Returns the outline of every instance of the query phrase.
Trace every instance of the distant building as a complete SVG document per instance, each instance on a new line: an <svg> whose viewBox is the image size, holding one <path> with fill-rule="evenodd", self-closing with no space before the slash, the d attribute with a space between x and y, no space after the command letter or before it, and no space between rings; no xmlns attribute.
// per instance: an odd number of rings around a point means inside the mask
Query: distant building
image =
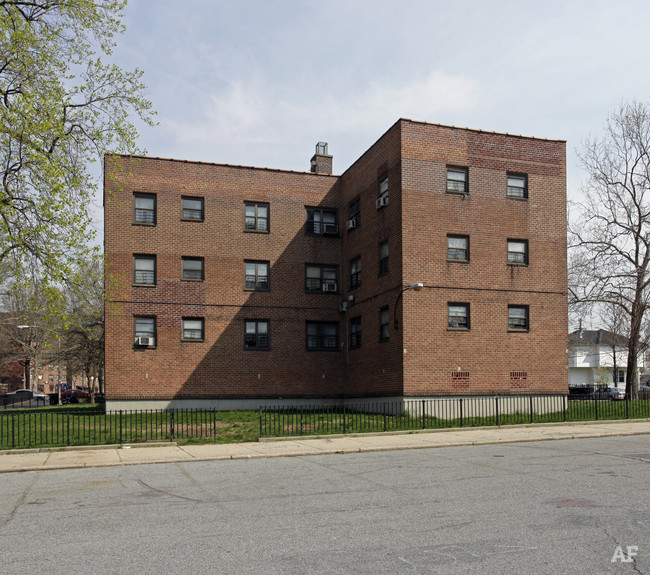
<svg viewBox="0 0 650 575"><path fill-rule="evenodd" d="M626 388L628 352L628 340L624 337L609 331L601 330L579 330L569 334L569 387L588 387L592 388L600 386ZM642 355L638 361L639 372L645 367L644 357Z"/></svg>
<svg viewBox="0 0 650 575"><path fill-rule="evenodd" d="M332 176L332 158L323 142L317 146L310 173L144 157L108 155L105 162L105 244L108 302L106 310L106 391L109 404L129 402L152 406L208 404L226 408L311 399L433 397L474 394L562 393L567 391L567 312L565 142L466 129L400 119L340 176ZM420 291L406 289L417 282L424 285Z"/></svg>

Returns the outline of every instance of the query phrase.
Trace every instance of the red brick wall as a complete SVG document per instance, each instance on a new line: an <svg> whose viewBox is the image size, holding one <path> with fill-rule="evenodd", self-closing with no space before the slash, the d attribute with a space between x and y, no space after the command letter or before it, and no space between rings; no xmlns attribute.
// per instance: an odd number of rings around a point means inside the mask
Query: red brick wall
<svg viewBox="0 0 650 575"><path fill-rule="evenodd" d="M106 179L105 222L109 303L106 321L106 387L109 398L296 397L405 395L409 396L487 393L558 392L567 388L566 335L565 143L446 127L399 120L340 177L193 162L114 156L107 158L107 172L119 165L120 183ZM340 321L340 351L306 352L305 320ZM340 237L305 237L305 205L338 208ZM339 267L339 294L307 294L304 287L305 263L333 264ZM271 349L267 351L244 350L244 319L270 319ZM252 293L244 290L245 259L270 261L270 293ZM244 232L244 201L270 203L270 234ZM157 316L157 349L133 349L133 315ZM157 255L157 286L132 286L132 258L135 253ZM133 192L157 194L157 226L133 225ZM447 330L447 302L468 302L471 307L471 330L462 332ZM469 196L445 193L447 165L469 167ZM470 263L447 262L446 234L470 235ZM528 239L530 262L526 268L506 265L506 239ZM507 304L529 305L531 329L525 333L508 332ZM205 197L205 222L180 221L182 195ZM182 255L205 258L205 282L189 282L180 279ZM181 342L181 318L205 317L205 342ZM505 198L507 172L528 174L528 200ZM362 318L362 347L349 350L349 319ZM357 196L361 203L361 226L347 232L348 206ZM359 255L362 259L361 286L349 290L349 262ZM379 341L380 308L390 309L390 339ZM379 179L389 177L388 206L376 209ZM379 243L389 241L389 273L379 274ZM418 280L426 285L422 291L400 294L402 288ZM337 307L354 295L344 314ZM397 315L399 330L392 327Z"/></svg>
<svg viewBox="0 0 650 575"><path fill-rule="evenodd" d="M402 149L403 181L403 229L404 277L427 285L422 292L405 294L405 394L489 393L515 391L518 387L511 385L510 371L527 372L525 392L565 392L567 388L567 356L565 143L560 141L549 141L408 122L404 122ZM446 193L446 165L469 167L469 191L468 196ZM446 234L468 235L470 239L470 263L447 262ZM470 303L470 331L447 330L447 302ZM506 265L507 238L529 240L529 265L525 267ZM526 333L508 332L508 304L529 305L530 331ZM506 199L506 176L508 172L528 174L528 200ZM449 375L459 370L469 372L468 383L461 391Z"/></svg>
<svg viewBox="0 0 650 575"><path fill-rule="evenodd" d="M116 161L129 173L121 187L106 181L106 235L107 273L115 280L108 290L114 303L107 305L106 332L106 371L107 393L110 398L229 397L338 395L345 390L340 352L306 352L305 347L305 320L339 321L339 294L305 294L304 262L338 264L342 258L340 237L305 237L306 206L340 207L337 178L311 174L154 159L108 158L107 169ZM270 261L270 292L259 293L244 291L244 259ZM244 350L244 319L270 319L271 351ZM157 287L133 287L132 282L132 254L157 254ZM270 202L270 234L244 232L244 201ZM155 315L157 319L157 349L133 349L133 315ZM157 226L133 225L133 192L157 194ZM181 342L181 319L186 316L205 317L205 342ZM205 218L203 222L181 221L181 199L183 195L204 197ZM181 281L181 256L204 257L205 282Z"/></svg>

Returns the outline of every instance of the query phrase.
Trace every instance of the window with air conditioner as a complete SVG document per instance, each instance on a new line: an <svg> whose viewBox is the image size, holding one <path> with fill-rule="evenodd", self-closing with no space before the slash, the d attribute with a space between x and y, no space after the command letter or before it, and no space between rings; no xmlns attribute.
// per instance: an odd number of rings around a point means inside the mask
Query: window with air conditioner
<svg viewBox="0 0 650 575"><path fill-rule="evenodd" d="M306 264L305 269L305 288L307 292L316 293L322 292L325 293L338 293L338 267L334 265L314 264Z"/></svg>
<svg viewBox="0 0 650 575"><path fill-rule="evenodd" d="M137 347L154 347L156 344L156 318L152 316L134 316L134 342Z"/></svg>
<svg viewBox="0 0 650 575"><path fill-rule="evenodd" d="M352 229L360 226L361 220L361 205L360 198L358 197L349 204L348 213L348 229ZM354 222L351 225L350 222Z"/></svg>
<svg viewBox="0 0 650 575"><path fill-rule="evenodd" d="M324 235L335 236L339 234L338 219L338 211L334 209L307 207L306 210L307 222L306 220L305 234L309 236L320 236Z"/></svg>

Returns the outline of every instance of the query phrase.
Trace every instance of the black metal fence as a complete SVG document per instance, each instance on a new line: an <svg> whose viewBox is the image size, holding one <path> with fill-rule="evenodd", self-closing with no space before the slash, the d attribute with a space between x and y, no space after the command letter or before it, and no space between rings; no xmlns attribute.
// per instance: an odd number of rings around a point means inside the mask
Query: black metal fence
<svg viewBox="0 0 650 575"><path fill-rule="evenodd" d="M216 410L169 409L171 410L125 410L105 412L71 411L20 411L0 413L0 449L31 448L49 446L96 445L116 444L196 438L214 438L219 432Z"/></svg>
<svg viewBox="0 0 650 575"><path fill-rule="evenodd" d="M260 437L270 437L318 435L462 427L491 426L578 421L650 418L650 396L634 400L612 401L597 398L575 399L566 395L525 396L489 396L393 401L361 402L349 402L339 404L260 408Z"/></svg>
<svg viewBox="0 0 650 575"><path fill-rule="evenodd" d="M567 395L469 397L392 401L349 402L332 405L310 405L286 407L267 407L259 409L259 437L271 437L317 435L463 427L578 421L650 418L650 394L635 400L609 401L596 398L574 399ZM0 411L0 449L116 444L196 439L217 440L223 433L222 412L208 409L128 410L113 411L65 410L47 408Z"/></svg>

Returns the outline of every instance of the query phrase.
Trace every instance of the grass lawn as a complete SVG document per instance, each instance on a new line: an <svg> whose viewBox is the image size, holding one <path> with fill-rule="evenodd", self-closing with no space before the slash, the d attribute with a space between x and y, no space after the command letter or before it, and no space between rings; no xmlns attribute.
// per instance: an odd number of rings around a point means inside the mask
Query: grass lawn
<svg viewBox="0 0 650 575"><path fill-rule="evenodd" d="M54 406L33 409L16 409L0 410L0 449L171 441L181 444L256 442L260 436L260 416L257 410L239 411L182 410L168 411L141 410L105 412L103 404L81 404ZM650 417L650 400L624 401L603 401L581 400L567 401L563 410L544 413L533 413L532 422L530 412L499 413L498 419L492 414L476 417L441 418L428 415L414 414L402 409L399 413L381 413L340 408L290 409L263 413L262 436L273 437L354 433L523 424L549 422L630 419Z"/></svg>

